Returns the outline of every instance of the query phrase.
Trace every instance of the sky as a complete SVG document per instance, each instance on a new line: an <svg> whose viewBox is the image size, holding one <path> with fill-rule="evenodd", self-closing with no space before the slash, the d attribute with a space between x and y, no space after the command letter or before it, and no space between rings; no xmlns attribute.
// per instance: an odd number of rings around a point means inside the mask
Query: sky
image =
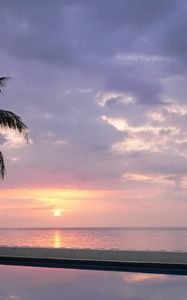
<svg viewBox="0 0 187 300"><path fill-rule="evenodd" d="M7 173L4 181L0 182L0 227L119 227L150 227L187 226L187 83L187 42L185 35L187 28L187 2L183 0L119 0L115 1L61 0L16 1L2 0L0 14L0 75L10 77L6 88L0 98L0 107L17 113L29 127L29 144L20 136L13 132L1 129L0 148L5 157Z"/></svg>

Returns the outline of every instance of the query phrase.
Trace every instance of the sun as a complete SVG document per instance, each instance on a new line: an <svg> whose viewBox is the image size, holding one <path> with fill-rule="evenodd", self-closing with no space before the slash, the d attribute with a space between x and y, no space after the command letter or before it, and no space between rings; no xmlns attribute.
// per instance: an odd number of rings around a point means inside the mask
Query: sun
<svg viewBox="0 0 187 300"><path fill-rule="evenodd" d="M55 218L56 217L60 217L61 215L61 211L59 210L55 210L54 213Z"/></svg>

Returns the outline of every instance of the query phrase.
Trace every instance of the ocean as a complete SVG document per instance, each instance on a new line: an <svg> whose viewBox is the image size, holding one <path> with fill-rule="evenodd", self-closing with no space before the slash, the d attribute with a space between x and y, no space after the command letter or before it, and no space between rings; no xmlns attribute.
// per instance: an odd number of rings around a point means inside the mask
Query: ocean
<svg viewBox="0 0 187 300"><path fill-rule="evenodd" d="M153 250L176 251L187 251L187 228L146 228L75 228L68 229L52 228L37 228L31 229L0 229L0 246L19 246L38 247L67 248L81 248L104 249L136 250Z"/></svg>

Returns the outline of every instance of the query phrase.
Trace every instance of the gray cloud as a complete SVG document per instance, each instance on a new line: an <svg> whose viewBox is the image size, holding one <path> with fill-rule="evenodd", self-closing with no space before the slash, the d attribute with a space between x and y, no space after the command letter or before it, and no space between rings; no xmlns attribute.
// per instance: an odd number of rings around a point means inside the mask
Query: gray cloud
<svg viewBox="0 0 187 300"><path fill-rule="evenodd" d="M132 137L127 131L119 131L102 120L103 115L115 118L125 118L131 126L158 126L158 121L148 120L147 115L150 111L157 112L167 106L164 101L169 99L181 105L186 101L185 83L186 57L186 43L183 33L186 28L186 1L167 1L131 0L113 2L104 1L25 1L17 0L15 1L2 1L0 14L1 30L0 63L3 74L12 77L5 92L5 96L1 98L2 106L20 113L29 126L33 144L19 149L5 149L7 156L20 155L21 161L13 163L7 161L8 175L11 183L5 182L4 187L10 184L21 185L24 176L24 184L70 186L76 183L79 187L84 186L94 188L98 187L125 188L120 176L125 172L158 173L175 175L180 178L186 174L185 157L180 154L186 152L186 143L184 139L186 128L185 116L164 111L164 126L177 126L183 131L183 141L175 146L178 136L173 137L173 143L169 140L166 150L154 152L141 150L115 154L111 146ZM109 96L104 106L99 105L99 94L117 92L117 96ZM136 103L126 103L121 100L126 93L133 96ZM142 133L140 137L148 143L155 136ZM16 166L22 171L17 175Z"/></svg>

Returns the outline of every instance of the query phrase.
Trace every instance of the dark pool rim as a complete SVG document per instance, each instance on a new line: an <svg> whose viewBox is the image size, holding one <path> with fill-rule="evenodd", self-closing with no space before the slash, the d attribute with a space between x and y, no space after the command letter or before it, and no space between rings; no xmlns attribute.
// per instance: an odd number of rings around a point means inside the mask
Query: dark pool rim
<svg viewBox="0 0 187 300"><path fill-rule="evenodd" d="M19 247L0 247L0 265L25 266L55 268L59 268L78 269L110 271L126 272L147 273L181 275L187 275L187 253L183 252L152 251L107 250L83 249L74 249L62 248L58 249L52 248L41 248Z"/></svg>

